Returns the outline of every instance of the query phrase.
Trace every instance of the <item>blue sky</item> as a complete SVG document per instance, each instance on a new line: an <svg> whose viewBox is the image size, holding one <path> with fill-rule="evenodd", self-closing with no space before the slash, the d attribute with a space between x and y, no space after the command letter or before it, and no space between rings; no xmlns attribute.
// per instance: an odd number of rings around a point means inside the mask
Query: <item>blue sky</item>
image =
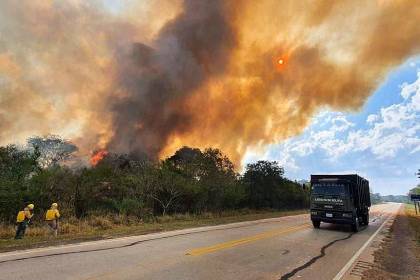
<svg viewBox="0 0 420 280"><path fill-rule="evenodd" d="M293 179L308 179L310 174L323 173L357 173L369 179L372 191L385 195L392 194L405 194L419 182L415 175L416 170L420 168L420 57L416 57L409 60L399 67L391 72L358 112L342 112L332 111L326 108L314 117L310 126L300 135L279 143L268 146L263 154L254 152L247 153L244 163L260 159L276 160L285 168L286 176Z"/></svg>

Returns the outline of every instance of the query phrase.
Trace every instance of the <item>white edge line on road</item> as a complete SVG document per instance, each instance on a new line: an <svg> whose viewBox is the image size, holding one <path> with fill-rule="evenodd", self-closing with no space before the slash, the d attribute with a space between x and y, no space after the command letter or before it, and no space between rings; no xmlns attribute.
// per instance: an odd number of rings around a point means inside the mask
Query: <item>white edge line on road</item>
<svg viewBox="0 0 420 280"><path fill-rule="evenodd" d="M339 272L333 279L334 280L340 280L351 267L356 260L371 242L393 216L396 216L392 214L390 214L387 218L377 230L365 243L354 255ZM397 213L400 210L398 209Z"/></svg>

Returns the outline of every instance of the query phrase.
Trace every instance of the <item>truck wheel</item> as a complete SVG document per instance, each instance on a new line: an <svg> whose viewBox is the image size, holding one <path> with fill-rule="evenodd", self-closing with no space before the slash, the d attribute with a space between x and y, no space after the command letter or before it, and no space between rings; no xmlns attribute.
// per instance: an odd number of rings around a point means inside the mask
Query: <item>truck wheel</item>
<svg viewBox="0 0 420 280"><path fill-rule="evenodd" d="M360 221L360 225L362 225L367 226L369 223L369 215L367 214L363 214L361 217Z"/></svg>
<svg viewBox="0 0 420 280"><path fill-rule="evenodd" d="M322 222L318 221L312 221L314 229L315 228L320 228L320 223Z"/></svg>
<svg viewBox="0 0 420 280"><path fill-rule="evenodd" d="M354 232L358 232L359 230L359 219L357 216L353 224L352 225L352 231Z"/></svg>
<svg viewBox="0 0 420 280"><path fill-rule="evenodd" d="M359 227L365 225L365 215L362 215L359 219Z"/></svg>
<svg viewBox="0 0 420 280"><path fill-rule="evenodd" d="M365 226L369 225L369 213L367 213L364 217L364 225L367 225Z"/></svg>

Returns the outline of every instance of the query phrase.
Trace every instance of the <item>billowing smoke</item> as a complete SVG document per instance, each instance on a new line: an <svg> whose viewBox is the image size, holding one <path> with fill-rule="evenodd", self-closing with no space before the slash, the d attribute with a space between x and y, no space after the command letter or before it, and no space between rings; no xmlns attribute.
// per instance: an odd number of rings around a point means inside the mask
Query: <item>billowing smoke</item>
<svg viewBox="0 0 420 280"><path fill-rule="evenodd" d="M157 156L166 145L169 137L175 133L188 132L191 128L191 122L196 112L186 110L185 105L186 99L208 82L211 78L223 75L229 64L229 59L237 42L235 31L230 21L233 17L233 11L228 9L222 0L208 1L199 1L189 0L184 2L183 10L178 17L164 26L150 47L140 43L133 44L127 54L119 59L117 87L126 94L117 100L113 108L115 133L109 148L116 150L134 153L145 153L151 157Z"/></svg>
<svg viewBox="0 0 420 280"><path fill-rule="evenodd" d="M300 133L315 113L323 107L330 107L336 110L358 110L389 71L420 51L419 6L410 1L280 1L276 0L254 1L190 1L179 2L169 1L143 2L125 8L110 6L98 2L72 1L68 2L4 1L0 2L0 144L36 134L55 133L73 139L85 153L104 148L117 152L145 154L153 158L167 155L183 145L220 148L238 163L248 148L257 148Z"/></svg>

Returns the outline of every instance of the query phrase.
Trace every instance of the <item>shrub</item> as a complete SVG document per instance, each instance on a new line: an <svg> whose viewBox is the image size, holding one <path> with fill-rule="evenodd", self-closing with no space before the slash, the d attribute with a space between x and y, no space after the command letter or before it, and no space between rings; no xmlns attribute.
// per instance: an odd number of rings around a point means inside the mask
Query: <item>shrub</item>
<svg viewBox="0 0 420 280"><path fill-rule="evenodd" d="M121 201L114 201L114 207L117 209L119 214L130 216L134 216L141 217L143 213L143 205L142 201L137 200L128 198L125 198Z"/></svg>
<svg viewBox="0 0 420 280"><path fill-rule="evenodd" d="M88 218L88 224L93 227L96 228L103 230L109 229L113 228L113 224L111 220L107 217L109 216L92 216Z"/></svg>

